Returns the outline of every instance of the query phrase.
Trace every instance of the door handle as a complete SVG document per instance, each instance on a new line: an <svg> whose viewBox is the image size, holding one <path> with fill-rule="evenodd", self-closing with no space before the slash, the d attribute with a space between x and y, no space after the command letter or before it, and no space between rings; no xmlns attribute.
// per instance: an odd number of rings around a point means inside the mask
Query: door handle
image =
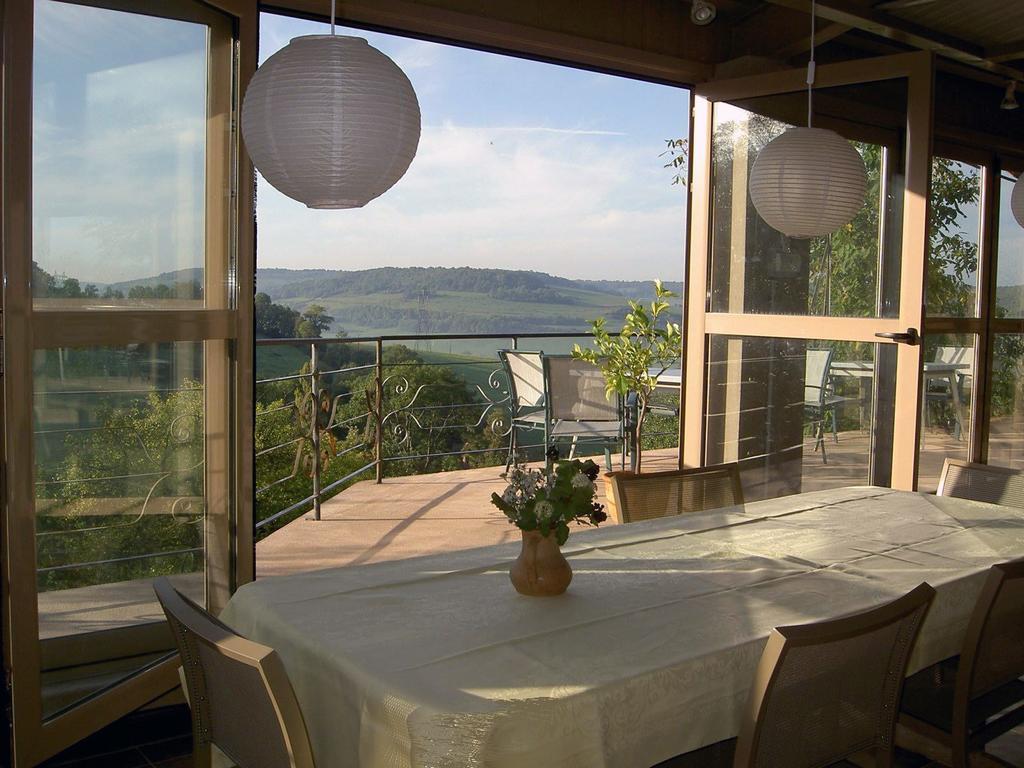
<svg viewBox="0 0 1024 768"><path fill-rule="evenodd" d="M877 337L882 338L889 339L896 342L911 345L917 345L920 341L920 337L916 328L908 328L906 332L881 332L873 334Z"/></svg>

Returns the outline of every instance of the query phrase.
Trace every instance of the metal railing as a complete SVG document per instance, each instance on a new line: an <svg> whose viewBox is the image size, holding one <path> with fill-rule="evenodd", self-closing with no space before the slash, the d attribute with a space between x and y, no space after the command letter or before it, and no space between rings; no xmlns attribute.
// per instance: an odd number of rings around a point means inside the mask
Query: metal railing
<svg viewBox="0 0 1024 768"><path fill-rule="evenodd" d="M586 331L571 333L384 335L380 336L307 339L257 339L257 369L261 353L276 347L304 350L301 370L257 379L257 434L263 418L268 421L281 412L291 412L295 430L256 448L258 530L301 510L312 509L313 519L320 520L323 500L359 477L370 474L381 483L390 464L415 461L423 465L455 457L465 465L488 454L499 454L503 463L511 448L513 414L508 383L496 353L499 348L551 350L552 341L567 351L574 339L585 343L593 337ZM449 402L430 399L446 384L417 373L438 368L462 369L463 401ZM290 495L280 509L265 509L272 490L281 487L303 487L298 499ZM361 464L345 465L342 475L325 482L325 470L333 461L351 455L367 457ZM454 343L477 346L477 353L458 356L421 347ZM418 347L416 359L387 359L386 350L393 346ZM444 436L476 435L484 445L445 445ZM646 432L647 439L678 434L673 430ZM543 449L544 445L518 443L517 450ZM282 390L289 385L294 389L286 395Z"/></svg>

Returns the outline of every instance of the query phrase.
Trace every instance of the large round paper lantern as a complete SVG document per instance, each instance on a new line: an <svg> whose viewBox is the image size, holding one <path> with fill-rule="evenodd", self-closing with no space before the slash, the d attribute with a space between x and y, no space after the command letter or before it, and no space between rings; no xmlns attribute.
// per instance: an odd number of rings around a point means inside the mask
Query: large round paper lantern
<svg viewBox="0 0 1024 768"><path fill-rule="evenodd" d="M858 152L843 137L831 130L807 127L794 127L777 137L761 150L751 170L749 182L749 192L756 210L771 227L793 238L807 238L830 234L849 222L863 206L867 185L865 166Z"/></svg>
<svg viewBox="0 0 1024 768"><path fill-rule="evenodd" d="M1010 200L1011 210L1016 220L1021 227L1024 227L1024 173L1022 171L1013 187Z"/></svg>
<svg viewBox="0 0 1024 768"><path fill-rule="evenodd" d="M242 111L242 133L252 161L268 182L284 194L313 208L357 208L384 193L403 176L415 155L420 135L420 113L417 99L409 79L391 59L361 38L337 35L298 36L259 67L247 88Z"/></svg>

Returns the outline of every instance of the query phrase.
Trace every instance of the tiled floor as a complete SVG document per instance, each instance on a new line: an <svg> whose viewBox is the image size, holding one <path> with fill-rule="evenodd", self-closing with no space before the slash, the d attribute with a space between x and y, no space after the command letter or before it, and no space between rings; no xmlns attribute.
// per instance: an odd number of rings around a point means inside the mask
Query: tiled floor
<svg viewBox="0 0 1024 768"><path fill-rule="evenodd" d="M191 754L192 742L189 714L185 705L133 714L115 723L47 761L39 768L192 768Z"/></svg>

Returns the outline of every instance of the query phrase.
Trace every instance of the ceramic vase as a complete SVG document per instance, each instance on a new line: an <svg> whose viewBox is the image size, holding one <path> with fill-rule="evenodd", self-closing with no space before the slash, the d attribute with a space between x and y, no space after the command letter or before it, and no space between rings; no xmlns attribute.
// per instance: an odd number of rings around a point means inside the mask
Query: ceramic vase
<svg viewBox="0 0 1024 768"><path fill-rule="evenodd" d="M562 553L554 533L544 536L538 531L522 531L522 551L510 568L510 578L515 589L521 594L531 596L552 596L562 594L570 584L572 577L572 569Z"/></svg>

